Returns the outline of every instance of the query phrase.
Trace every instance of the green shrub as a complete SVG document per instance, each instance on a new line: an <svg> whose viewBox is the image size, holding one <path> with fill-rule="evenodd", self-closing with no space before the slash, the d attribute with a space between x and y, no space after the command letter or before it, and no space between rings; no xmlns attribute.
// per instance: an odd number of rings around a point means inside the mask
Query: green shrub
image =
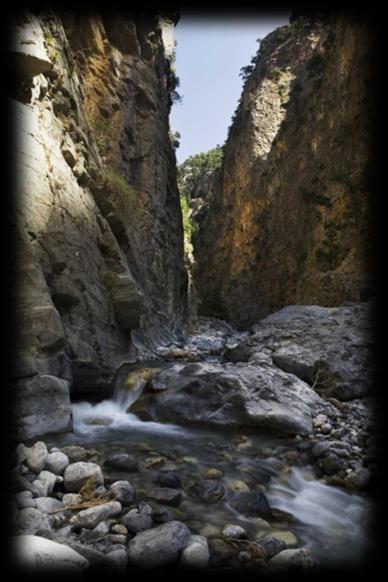
<svg viewBox="0 0 388 582"><path fill-rule="evenodd" d="M207 152L204 152L191 156L178 166L178 186L181 196L185 196L189 200L192 192L193 192L204 175L208 175L212 173L217 169L221 167L223 159L223 147L218 146Z"/></svg>
<svg viewBox="0 0 388 582"><path fill-rule="evenodd" d="M180 199L183 225L185 236L190 241L192 237L195 232L196 232L198 228L198 224L193 221L191 217L191 213L188 200L186 196L182 195L181 194Z"/></svg>
<svg viewBox="0 0 388 582"><path fill-rule="evenodd" d="M95 142L101 155L104 156L106 155L110 148L110 143L114 137L114 131L112 127L107 120L97 118L93 118L90 123L91 128L93 129Z"/></svg>
<svg viewBox="0 0 388 582"><path fill-rule="evenodd" d="M272 80L274 81L278 81L281 77L282 75L282 71L280 68L276 67L269 71L268 77Z"/></svg>
<svg viewBox="0 0 388 582"><path fill-rule="evenodd" d="M106 187L114 193L123 198L127 201L134 207L139 195L138 191L128 183L126 179L113 168L110 165L105 168L105 181Z"/></svg>

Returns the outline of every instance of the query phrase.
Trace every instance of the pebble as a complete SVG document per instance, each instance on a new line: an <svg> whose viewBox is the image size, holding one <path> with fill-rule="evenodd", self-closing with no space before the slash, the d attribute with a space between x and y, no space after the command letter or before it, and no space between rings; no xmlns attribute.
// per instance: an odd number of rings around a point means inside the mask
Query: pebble
<svg viewBox="0 0 388 582"><path fill-rule="evenodd" d="M65 469L69 464L69 459L64 453L58 452L53 452L48 454L45 465L47 470L57 475L62 475Z"/></svg>
<svg viewBox="0 0 388 582"><path fill-rule="evenodd" d="M212 524L206 524L205 526L200 529L199 534L207 538L216 537L220 536L220 528Z"/></svg>
<svg viewBox="0 0 388 582"><path fill-rule="evenodd" d="M144 531L152 528L153 522L152 516L146 513L142 513L139 509L134 508L122 517L122 521L127 532L136 533Z"/></svg>
<svg viewBox="0 0 388 582"><path fill-rule="evenodd" d="M113 524L111 528L111 532L114 534L120 535L124 535L124 536L128 535L128 531L124 524Z"/></svg>
<svg viewBox="0 0 388 582"><path fill-rule="evenodd" d="M95 484L96 486L104 484L104 478L100 467L96 463L88 462L82 462L73 463L67 466L64 472L64 485L66 492L71 492L78 493L85 483L91 478L95 479Z"/></svg>
<svg viewBox="0 0 388 582"><path fill-rule="evenodd" d="M53 473L44 470L40 472L37 478L33 483L33 484L39 492L40 497L46 497L53 492L54 487L56 483L62 481L62 477L59 477Z"/></svg>
<svg viewBox="0 0 388 582"><path fill-rule="evenodd" d="M232 479L225 480L225 481L229 489L230 489L235 492L249 492L250 490L249 486L243 481L242 480Z"/></svg>
<svg viewBox="0 0 388 582"><path fill-rule="evenodd" d="M61 452L67 456L70 462L70 463L74 463L82 461L87 461L93 455L94 451L90 451L78 445L71 445L61 449Z"/></svg>
<svg viewBox="0 0 388 582"><path fill-rule="evenodd" d="M284 542L287 546L292 546L297 544L298 542L297 538L291 531L281 530L271 531L271 537Z"/></svg>
<svg viewBox="0 0 388 582"><path fill-rule="evenodd" d="M16 533L39 535L50 538L52 536L51 525L47 515L35 508L26 508L18 511L16 515Z"/></svg>
<svg viewBox="0 0 388 582"><path fill-rule="evenodd" d="M48 455L47 447L45 443L41 441L37 441L31 448L24 447L24 452L26 465L35 473L40 473L44 469Z"/></svg>
<svg viewBox="0 0 388 582"><path fill-rule="evenodd" d="M51 497L40 497L35 500L37 509L43 513L49 514L50 513L63 508L64 506L62 502L55 499Z"/></svg>
<svg viewBox="0 0 388 582"><path fill-rule="evenodd" d="M136 535L128 544L128 555L129 563L136 567L147 568L153 568L163 566L175 562L182 551L186 548L190 541L191 535L190 531L184 523L177 521L172 521Z"/></svg>
<svg viewBox="0 0 388 582"><path fill-rule="evenodd" d="M81 511L71 519L72 526L79 528L85 528L92 529L98 525L99 523L117 515L121 512L122 508L121 504L115 500L110 502L95 506Z"/></svg>
<svg viewBox="0 0 388 582"><path fill-rule="evenodd" d="M138 461L135 456L123 453L124 454L118 454L114 455L105 461L104 465L108 468L115 469L119 471L136 472L138 471L139 465Z"/></svg>
<svg viewBox="0 0 388 582"><path fill-rule="evenodd" d="M222 536L229 539L246 539L247 537L247 531L242 527L238 525L232 524L228 524L226 525L225 525L222 531Z"/></svg>
<svg viewBox="0 0 388 582"><path fill-rule="evenodd" d="M80 494L74 493L68 493L63 495L62 500L63 504L66 505L74 505L78 504L82 502L82 497Z"/></svg>
<svg viewBox="0 0 388 582"><path fill-rule="evenodd" d="M114 482L109 488L108 496L114 499L119 502L123 505L129 505L134 499L135 495L135 491L133 486L129 482L124 480Z"/></svg>
<svg viewBox="0 0 388 582"><path fill-rule="evenodd" d="M188 464L196 464L198 463L198 459L194 457L189 456L185 456L182 458L182 462Z"/></svg>
<svg viewBox="0 0 388 582"><path fill-rule="evenodd" d="M223 474L222 471L216 468L210 468L203 473L203 477L206 479L219 479L221 478Z"/></svg>
<svg viewBox="0 0 388 582"><path fill-rule="evenodd" d="M206 537L199 535L192 535L189 540L188 544L184 549L181 555L181 565L185 567L202 569L207 567L209 562L209 549Z"/></svg>
<svg viewBox="0 0 388 582"><path fill-rule="evenodd" d="M180 477L178 475L171 473L159 473L154 480L156 483L163 487L166 487L178 489L181 488L182 485Z"/></svg>
<svg viewBox="0 0 388 582"><path fill-rule="evenodd" d="M159 467L165 463L165 458L161 457L150 457L144 460L144 467L147 469L155 468Z"/></svg>
<svg viewBox="0 0 388 582"><path fill-rule="evenodd" d="M181 491L180 490L167 487L155 487L148 492L148 497L153 500L162 504L174 507L179 507L182 497Z"/></svg>
<svg viewBox="0 0 388 582"><path fill-rule="evenodd" d="M269 560L268 565L270 567L284 568L285 567L296 566L306 568L310 567L314 565L310 552L307 549L301 548L299 549L290 549L284 550L277 554Z"/></svg>
<svg viewBox="0 0 388 582"><path fill-rule="evenodd" d="M264 549L267 555L268 559L272 558L274 556L287 548L286 544L283 540L271 536L267 536L259 542Z"/></svg>
<svg viewBox="0 0 388 582"><path fill-rule="evenodd" d="M119 572L124 572L127 566L128 561L128 557L126 549L119 549L108 552L108 557L115 563L116 567Z"/></svg>

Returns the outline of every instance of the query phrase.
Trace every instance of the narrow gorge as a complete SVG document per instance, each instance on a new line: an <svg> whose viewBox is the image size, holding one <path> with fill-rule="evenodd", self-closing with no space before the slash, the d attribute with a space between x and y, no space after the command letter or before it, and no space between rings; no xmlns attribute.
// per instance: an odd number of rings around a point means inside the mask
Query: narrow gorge
<svg viewBox="0 0 388 582"><path fill-rule="evenodd" d="M16 136L16 189L12 211L14 301L11 391L13 396L11 543L16 565L21 571L107 572L124 573L141 571L237 575L296 570L316 573L323 566L359 566L373 547L373 494L376 476L376 436L374 368L375 293L372 267L370 178L373 168L372 144L375 110L372 88L372 32L367 23L341 15L296 15L260 41L258 52L243 70L244 86L224 144L176 164L177 137L170 128L169 114L179 96L174 31L181 17L177 12L123 13L107 10L83 15L62 12L18 13L7 55L15 77L9 91Z"/></svg>

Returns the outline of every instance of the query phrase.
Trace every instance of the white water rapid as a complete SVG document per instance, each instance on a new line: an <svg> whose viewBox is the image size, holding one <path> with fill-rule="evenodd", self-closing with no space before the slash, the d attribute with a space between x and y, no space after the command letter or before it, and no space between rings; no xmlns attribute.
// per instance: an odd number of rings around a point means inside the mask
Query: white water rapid
<svg viewBox="0 0 388 582"><path fill-rule="evenodd" d="M116 382L113 398L96 403L92 403L84 401L73 404L73 410L74 432L81 436L102 436L108 432L117 430L122 431L138 431L152 433L177 434L182 434L185 430L175 425L161 423L150 421L142 421L134 414L128 411L141 395L146 384L146 380L139 375L126 382Z"/></svg>
<svg viewBox="0 0 388 582"><path fill-rule="evenodd" d="M306 541L306 545L310 547L315 555L323 554L326 559L341 560L354 558L357 554L365 551L368 540L368 521L371 511L371 503L363 496L350 493L338 487L327 485L313 478L308 469L292 468L290 474L286 479L284 476L272 478L268 498L271 505L288 512L296 517L306 528L304 536ZM329 547L331 555L326 553Z"/></svg>

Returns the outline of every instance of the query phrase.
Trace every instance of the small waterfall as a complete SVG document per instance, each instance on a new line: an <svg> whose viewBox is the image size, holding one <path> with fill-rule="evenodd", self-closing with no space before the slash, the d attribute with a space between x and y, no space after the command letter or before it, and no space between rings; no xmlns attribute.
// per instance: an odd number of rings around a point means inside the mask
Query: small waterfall
<svg viewBox="0 0 388 582"><path fill-rule="evenodd" d="M115 402L123 412L127 412L131 406L141 395L146 385L147 381L142 375L138 374L133 378L130 375L124 383L116 379L116 384L113 396L113 402Z"/></svg>
<svg viewBox="0 0 388 582"><path fill-rule="evenodd" d="M131 431L153 433L182 434L187 431L171 424L163 424L156 422L140 420L136 415L130 412L130 407L141 397L150 375L150 369L143 369L130 372L125 376L117 376L112 399L102 401L96 404L88 402L79 402L73 404L74 431L80 435L94 437L98 434L102 438L106 438L109 431Z"/></svg>

